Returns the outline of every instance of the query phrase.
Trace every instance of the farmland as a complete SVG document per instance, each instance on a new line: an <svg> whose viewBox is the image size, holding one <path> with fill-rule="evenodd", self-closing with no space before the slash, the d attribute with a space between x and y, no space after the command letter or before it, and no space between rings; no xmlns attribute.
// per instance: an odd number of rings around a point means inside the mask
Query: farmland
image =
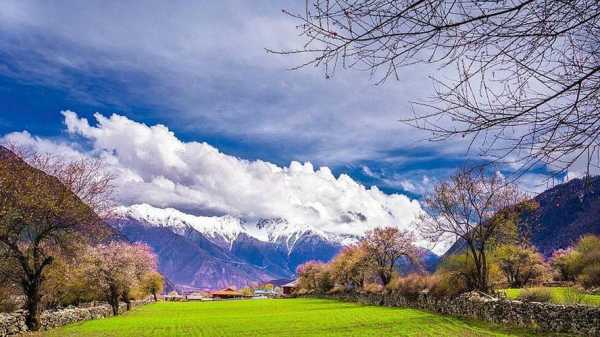
<svg viewBox="0 0 600 337"><path fill-rule="evenodd" d="M330 300L312 299L290 299L283 300L226 301L214 302L165 302L143 306L121 316L85 322L71 325L35 335L46 337L72 336L85 337L114 336L270 336L546 336L522 330L512 330L478 322L463 320L410 309L367 306Z"/></svg>
<svg viewBox="0 0 600 337"><path fill-rule="evenodd" d="M581 304L595 306L600 306L600 295L585 294L576 289L572 288L562 287L551 287L547 288L550 293L551 298L550 301L551 303L560 304ZM518 299L519 295L524 289L510 288L502 290L506 295L507 298L512 299Z"/></svg>

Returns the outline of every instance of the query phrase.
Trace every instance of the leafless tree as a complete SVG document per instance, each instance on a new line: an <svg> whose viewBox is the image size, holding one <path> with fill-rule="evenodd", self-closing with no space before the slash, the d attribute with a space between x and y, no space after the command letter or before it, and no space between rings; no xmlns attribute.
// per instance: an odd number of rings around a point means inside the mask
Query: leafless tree
<svg viewBox="0 0 600 337"><path fill-rule="evenodd" d="M397 263L400 258L404 256L415 262L417 261L418 249L414 246L415 238L411 232L406 231L402 231L394 227L387 227L385 228L377 228L371 231L367 232L360 244L363 246L375 272L385 287L391 281Z"/></svg>
<svg viewBox="0 0 600 337"><path fill-rule="evenodd" d="M36 151L29 148L13 144L5 144L5 147L15 154L30 165L46 173L59 179L70 191L74 193L84 202L93 209L96 214L103 218L107 218L114 205L113 198L115 188L114 184L115 176L106 170L106 165L104 161L98 158L89 158L85 157L73 159L54 154Z"/></svg>
<svg viewBox="0 0 600 337"><path fill-rule="evenodd" d="M308 61L296 68L311 65L323 68L327 78L340 68L354 68L368 70L380 83L391 77L401 80L401 67L422 63L432 63L448 70L445 75L454 76L451 80L434 80L436 96L432 99L419 101L412 116L403 121L431 132L431 140L444 140L454 136L468 137L479 146L483 154L497 161L516 163L522 172L542 163L559 170L566 170L577 162L586 163L588 170L599 167L600 155L600 2L596 0L509 0L499 1L465 0L310 0L303 13L285 12L297 20L300 32L306 39L305 46L296 50L270 51L282 54L310 54Z"/></svg>
<svg viewBox="0 0 600 337"><path fill-rule="evenodd" d="M465 244L468 258L472 259L475 269L475 288L484 292L489 290L487 250L491 241L493 241L502 229L503 221L496 218L497 214L523 201L524 197L514 185L506 183L505 179L498 175L487 175L484 170L460 170L447 181L437 184L431 194L425 198L424 207L427 213L422 215L419 220L419 228L422 235L433 243L442 240L455 240L460 239Z"/></svg>

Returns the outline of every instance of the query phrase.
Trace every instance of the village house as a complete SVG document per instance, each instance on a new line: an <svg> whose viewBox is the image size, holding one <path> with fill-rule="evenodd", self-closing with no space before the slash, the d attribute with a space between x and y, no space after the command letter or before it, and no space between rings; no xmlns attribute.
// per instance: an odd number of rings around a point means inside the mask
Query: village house
<svg viewBox="0 0 600 337"><path fill-rule="evenodd" d="M243 298L244 296L245 295L233 288L229 287L224 289L212 292L211 293L212 298L215 299L228 299Z"/></svg>
<svg viewBox="0 0 600 337"><path fill-rule="evenodd" d="M297 280L295 280L286 284L282 285L283 294L284 296L288 296L292 295L295 291L297 287Z"/></svg>

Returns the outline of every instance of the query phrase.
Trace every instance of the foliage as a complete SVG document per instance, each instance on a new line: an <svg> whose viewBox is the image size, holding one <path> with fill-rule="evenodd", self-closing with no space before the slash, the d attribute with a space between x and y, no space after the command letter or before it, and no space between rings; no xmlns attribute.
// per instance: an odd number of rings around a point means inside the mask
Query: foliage
<svg viewBox="0 0 600 337"><path fill-rule="evenodd" d="M369 260L371 266L383 285L386 286L391 280L396 267L397 261L403 256L409 258L413 263L418 264L418 256L417 249L414 245L415 237L411 232L406 231L402 231L394 227L388 227L384 228L376 228L366 233L364 238L361 243Z"/></svg>
<svg viewBox="0 0 600 337"><path fill-rule="evenodd" d="M546 288L526 288L518 295L517 299L526 302L550 302L551 298L552 298L550 290Z"/></svg>
<svg viewBox="0 0 600 337"><path fill-rule="evenodd" d="M39 317L43 283L47 269L59 254L74 255L74 243L85 241L85 238L100 238L107 233L103 230L107 227L100 224L100 220L90 207L84 203L68 188L57 179L31 167L10 151L0 147L0 258L2 262L0 270L1 278L6 279L20 286L21 292L25 295L27 312L26 323L30 330L38 330L40 326Z"/></svg>
<svg viewBox="0 0 600 337"><path fill-rule="evenodd" d="M119 299L125 301L130 309L130 299L136 294L133 292L139 288L144 276L156 270L156 258L147 245L141 244L131 244L123 242L112 242L110 243L89 247L85 257L85 274L87 278L87 282L100 291L108 303L112 306L114 315L118 314Z"/></svg>
<svg viewBox="0 0 600 337"><path fill-rule="evenodd" d="M554 251L550 259L550 263L553 268L557 271L558 275L558 279L561 281L575 281L579 272L577 269L579 264L580 264L581 254L573 249L572 247L565 249L561 249Z"/></svg>
<svg viewBox="0 0 600 337"><path fill-rule="evenodd" d="M148 294L152 295L155 301L157 301L157 294L162 292L164 288L164 278L159 272L155 271L150 271L143 275L140 282L140 287L143 291L144 294Z"/></svg>
<svg viewBox="0 0 600 337"><path fill-rule="evenodd" d="M245 287L241 289L240 288L240 292L244 295L242 296L250 297L254 295L254 289L253 289L249 287Z"/></svg>
<svg viewBox="0 0 600 337"><path fill-rule="evenodd" d="M590 288L600 287L600 236L586 235L580 239L574 247L568 249L555 252L551 259L551 264L559 273L562 279L568 281L577 281L585 287Z"/></svg>
<svg viewBox="0 0 600 337"><path fill-rule="evenodd" d="M297 273L298 277L298 289L299 289L306 293L325 293L331 290L334 285L328 265L317 261L308 261L298 267Z"/></svg>
<svg viewBox="0 0 600 337"><path fill-rule="evenodd" d="M468 251L463 253L452 255L445 258L440 264L436 272L441 278L442 282L446 284L451 293L456 294L473 290L479 290L479 275L473 259ZM498 264L493 262L493 253L486 254L487 268L487 280L492 284L501 283L502 277Z"/></svg>
<svg viewBox="0 0 600 337"><path fill-rule="evenodd" d="M523 196L515 185L507 183L501 176L495 174L489 175L483 169L477 170L468 170L464 169L459 171L447 180L436 185L433 192L425 198L425 208L427 212L420 217L419 225L421 233L424 237L434 242L452 239L460 239L465 245L467 262L469 270L467 282L469 287L475 289L486 292L491 288L488 254L495 242L506 229L505 218L512 218L514 213L509 210L524 200ZM508 213L502 217L503 212Z"/></svg>
<svg viewBox="0 0 600 337"><path fill-rule="evenodd" d="M84 259L76 257L58 256L53 263L48 269L45 275L45 281L43 285L43 304L45 308L51 308L64 307L70 305L76 305L97 300L102 300L103 298L97 289L90 283L89 283L85 274L86 268Z"/></svg>
<svg viewBox="0 0 600 337"><path fill-rule="evenodd" d="M544 262L543 257L533 246L525 245L518 246L514 245L502 245L494 250L494 259L504 276L510 287L515 288L519 288L530 284L535 281L541 281L548 277L548 268Z"/></svg>
<svg viewBox="0 0 600 337"><path fill-rule="evenodd" d="M283 300L192 302L163 302L137 307L126 315L84 322L50 330L40 335L44 337L87 337L110 336L130 337L149 336L159 337L210 336L233 337L237 336L286 337L304 336L351 337L374 336L387 337L400 336L441 337L472 337L545 336L528 330L504 328L498 326L407 308L394 308L379 306L368 306L352 303L329 300L306 298L296 298Z"/></svg>
<svg viewBox="0 0 600 337"><path fill-rule="evenodd" d="M424 275L413 273L403 277L396 275L386 288L387 291L398 294L410 300L414 300L424 293L435 297L442 297L446 296L449 289L441 281L439 275Z"/></svg>
<svg viewBox="0 0 600 337"><path fill-rule="evenodd" d="M330 263L331 274L334 282L344 290L362 289L366 279L371 271L370 262L366 249L363 245L351 245L343 248L341 252L336 255Z"/></svg>

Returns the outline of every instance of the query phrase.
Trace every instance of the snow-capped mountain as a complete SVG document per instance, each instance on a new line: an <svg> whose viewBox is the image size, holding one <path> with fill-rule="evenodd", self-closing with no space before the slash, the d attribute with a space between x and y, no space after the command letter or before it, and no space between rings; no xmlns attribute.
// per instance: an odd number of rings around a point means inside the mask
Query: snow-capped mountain
<svg viewBox="0 0 600 337"><path fill-rule="evenodd" d="M147 226L170 228L175 233L181 235L190 230L194 230L202 234L208 239L214 243L230 249L238 237L243 234L264 242L275 243L283 245L289 253L293 250L296 243L302 238L310 235L317 236L325 240L342 245L346 245L356 242L358 237L353 235L337 234L323 231L306 224L291 223L282 218L261 219L252 223L248 223L238 218L229 215L218 217L197 216L185 213L172 208L159 208L146 204L138 204L127 207L123 206L116 208L114 213L120 218L125 218L138 221Z"/></svg>
<svg viewBox="0 0 600 337"><path fill-rule="evenodd" d="M261 219L247 222L232 216L211 217L191 215L172 208L161 209L145 204L115 208L114 218L110 221L111 225L119 230L129 241L142 241L151 246L158 255L159 269L176 285L206 288L215 288L233 285L240 287L245 285L277 279L293 279L297 266L309 260L329 261L344 246L358 241L359 237L353 234L333 233L322 230L308 224L293 223L282 218Z"/></svg>
<svg viewBox="0 0 600 337"><path fill-rule="evenodd" d="M158 255L160 269L174 284L207 288L215 288L233 285L240 286L276 279L292 278L298 265L310 260L328 261L346 244L356 241L356 237L323 232L307 224L293 224L282 218L264 219L247 223L238 218L230 216L212 217L190 215L171 208L163 209L144 204L125 207L117 207L114 212L115 217L109 222L131 241L141 241L150 245Z"/></svg>

